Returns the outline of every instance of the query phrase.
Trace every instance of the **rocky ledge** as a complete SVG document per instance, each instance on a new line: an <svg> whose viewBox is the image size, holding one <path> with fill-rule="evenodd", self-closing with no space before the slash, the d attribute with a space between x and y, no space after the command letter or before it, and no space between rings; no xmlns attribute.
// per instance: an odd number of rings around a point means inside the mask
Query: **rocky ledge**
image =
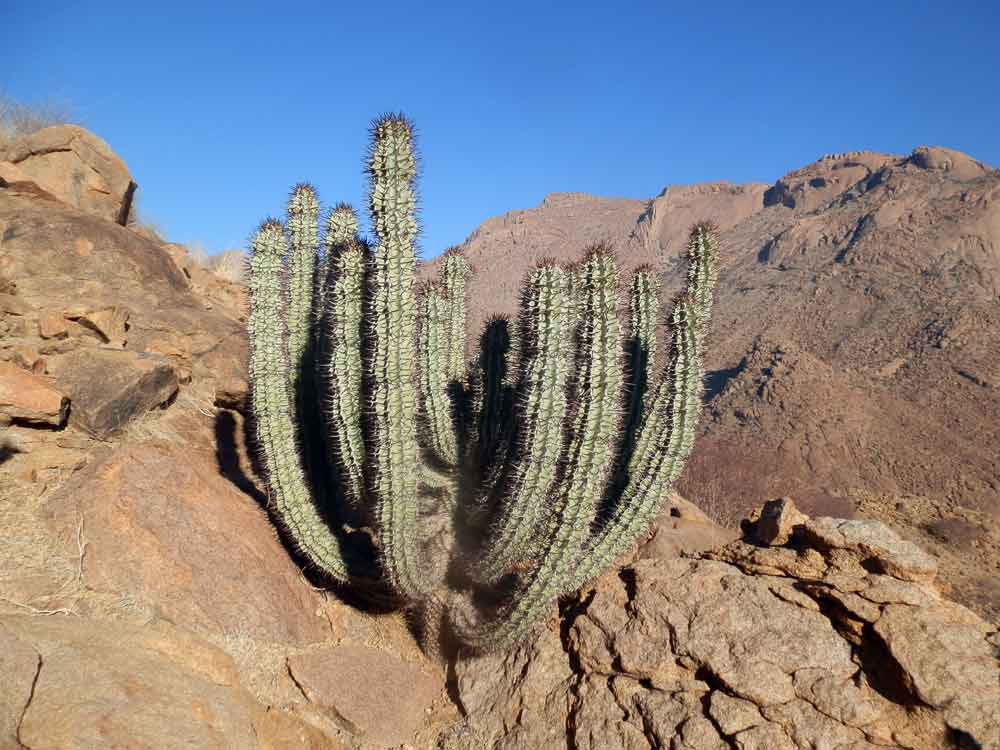
<svg viewBox="0 0 1000 750"><path fill-rule="evenodd" d="M1000 747L1000 634L970 611L941 597L934 586L935 560L878 522L805 517L788 501L774 501L755 522L745 524L745 538L695 558L643 559L603 579L562 608L561 617L536 641L510 653L457 663L454 672L454 694L466 718L440 740L444 750L479 747L502 749L564 747L585 750L668 748L686 750L850 748L854 750Z"/></svg>

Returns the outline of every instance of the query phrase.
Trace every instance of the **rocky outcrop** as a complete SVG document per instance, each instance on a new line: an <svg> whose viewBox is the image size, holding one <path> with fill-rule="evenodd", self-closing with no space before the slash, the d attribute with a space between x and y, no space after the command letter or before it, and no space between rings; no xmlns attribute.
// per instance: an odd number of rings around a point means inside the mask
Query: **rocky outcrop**
<svg viewBox="0 0 1000 750"><path fill-rule="evenodd" d="M60 427L65 423L68 411L69 401L65 394L52 385L50 381L11 364L0 362L0 423L16 421L28 424L56 427Z"/></svg>
<svg viewBox="0 0 1000 750"><path fill-rule="evenodd" d="M177 373L167 359L153 354L94 348L86 348L69 353L58 361L57 382L61 390L69 394L73 405L71 416L72 423L96 437L105 438L122 429L134 419L154 408L162 406L176 395L178 388Z"/></svg>
<svg viewBox="0 0 1000 750"><path fill-rule="evenodd" d="M788 542L760 547L741 540L699 557L639 561L602 579L562 609L560 621L514 653L460 661L455 667L454 689L466 715L463 723L442 736L444 749L554 747L563 733L572 748L808 749L821 748L1000 748L1000 635L967 609L943 599L932 584L933 560L879 523L793 516L788 501L783 506ZM761 538L751 524L747 538Z"/></svg>
<svg viewBox="0 0 1000 750"><path fill-rule="evenodd" d="M0 162L9 162L18 171L6 173L3 180L16 183L27 179L58 199L85 212L122 225L128 222L136 186L126 166L104 141L89 131L74 125L57 125L42 129L22 137L0 151Z"/></svg>

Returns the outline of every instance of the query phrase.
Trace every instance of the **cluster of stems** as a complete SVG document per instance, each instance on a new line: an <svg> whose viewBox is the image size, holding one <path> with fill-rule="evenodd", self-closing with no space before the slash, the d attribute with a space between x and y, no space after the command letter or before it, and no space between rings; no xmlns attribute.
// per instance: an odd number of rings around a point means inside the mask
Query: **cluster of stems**
<svg viewBox="0 0 1000 750"><path fill-rule="evenodd" d="M657 363L658 283L652 268L637 268L627 289L629 316L619 317L622 287L615 257L608 246L592 246L572 268L546 262L526 271L517 318L491 317L478 339L478 351L466 356L468 262L457 248L442 256L438 281L416 284L416 176L413 127L403 116L386 116L375 121L367 162L372 241L360 237L357 214L344 203L330 210L321 242L319 203L312 187L302 184L292 191L286 224L270 219L261 225L252 242L249 280L251 307L248 322L253 413L273 516L306 562L333 581L392 596L404 607L433 615L432 636L478 651L502 649L526 637L559 597L577 589L612 565L650 527L692 447L702 401L703 349L717 276L718 236L712 224L697 224L690 233L686 287L665 312L669 349L662 365Z"/></svg>

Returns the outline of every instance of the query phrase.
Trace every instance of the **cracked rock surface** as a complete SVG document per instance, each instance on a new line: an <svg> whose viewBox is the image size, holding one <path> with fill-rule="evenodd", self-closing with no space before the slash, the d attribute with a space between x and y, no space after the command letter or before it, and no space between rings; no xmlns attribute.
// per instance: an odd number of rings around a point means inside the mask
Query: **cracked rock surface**
<svg viewBox="0 0 1000 750"><path fill-rule="evenodd" d="M695 750L761 749L1000 748L1000 667L997 629L963 607L943 599L933 586L934 560L878 522L800 517L783 546L756 546L742 540L697 557L638 561L601 579L563 608L560 622L514 652L460 661L454 667L453 689L465 713L465 721L440 737L443 750L486 747L501 749L554 747ZM746 538L760 540L751 527Z"/></svg>

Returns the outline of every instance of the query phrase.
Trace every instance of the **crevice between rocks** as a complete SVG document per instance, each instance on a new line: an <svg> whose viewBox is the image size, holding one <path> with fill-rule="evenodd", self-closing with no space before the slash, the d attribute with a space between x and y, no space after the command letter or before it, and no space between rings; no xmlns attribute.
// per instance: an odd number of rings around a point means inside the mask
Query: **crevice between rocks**
<svg viewBox="0 0 1000 750"><path fill-rule="evenodd" d="M43 657L38 653L36 669L30 688L28 697L18 719L15 732L15 737L19 747L23 750L32 750L22 739L21 734L23 721L33 700L43 664Z"/></svg>
<svg viewBox="0 0 1000 750"><path fill-rule="evenodd" d="M568 701L565 731L567 750L577 750L576 735L576 716L579 710L581 701L580 694L580 686L587 673L580 662L579 655L571 648L570 637L570 631L577 618L586 613L595 596L596 591L590 591L583 599L579 598L559 604L560 616L560 639L563 650L566 654L569 666L575 676L568 690Z"/></svg>
<svg viewBox="0 0 1000 750"><path fill-rule="evenodd" d="M814 590L796 588L816 602L820 613L830 621L832 627L851 647L852 652L869 686L888 701L907 708L927 707L914 691L909 676L892 654L888 646L878 634L873 623L860 621L855 618L833 599L820 595ZM862 623L860 637L853 633L855 640L849 637L842 620L846 617Z"/></svg>

